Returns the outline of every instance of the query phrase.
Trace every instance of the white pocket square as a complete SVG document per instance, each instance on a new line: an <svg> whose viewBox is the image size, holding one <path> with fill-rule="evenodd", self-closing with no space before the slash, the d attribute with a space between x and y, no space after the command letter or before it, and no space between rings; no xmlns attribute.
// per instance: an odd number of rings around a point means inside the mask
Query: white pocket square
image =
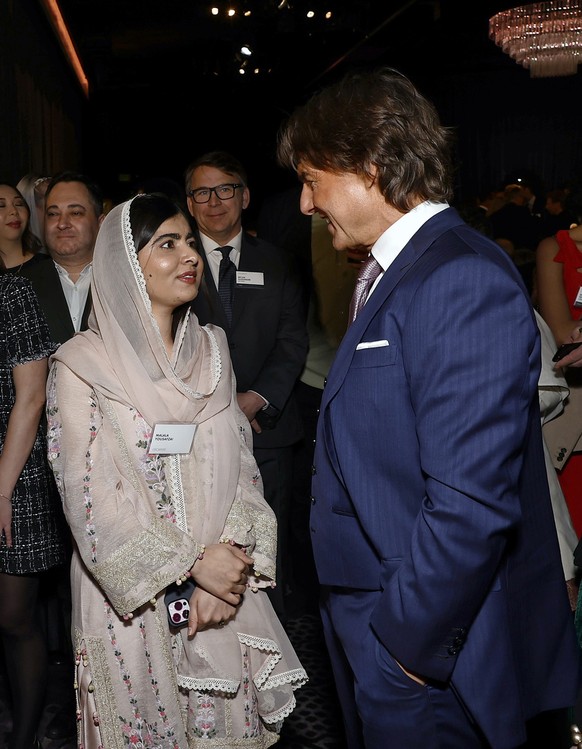
<svg viewBox="0 0 582 749"><path fill-rule="evenodd" d="M385 347L390 345L388 340L383 339L383 340L363 342L360 343L356 346L356 350L369 349L374 348Z"/></svg>

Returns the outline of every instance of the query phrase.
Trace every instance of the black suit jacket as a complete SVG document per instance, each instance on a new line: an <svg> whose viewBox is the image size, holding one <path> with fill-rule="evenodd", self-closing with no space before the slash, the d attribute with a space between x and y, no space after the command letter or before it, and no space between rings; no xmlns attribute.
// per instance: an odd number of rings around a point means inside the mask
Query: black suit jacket
<svg viewBox="0 0 582 749"><path fill-rule="evenodd" d="M205 281L191 307L202 325L212 323L224 328L227 334L238 392L257 391L281 412L274 429L265 430L260 434L253 433L255 447L273 448L291 445L302 437L302 425L292 393L296 381L304 366L308 345L301 298L301 288L290 257L280 248L243 233L239 266L239 271L260 272L264 274L264 285L256 287L236 285L234 290L232 324L229 328L211 272L207 270L204 275ZM201 242L198 236L199 251L206 264L207 259Z"/></svg>
<svg viewBox="0 0 582 749"><path fill-rule="evenodd" d="M25 264L21 270L21 275L29 279L34 290L39 300L40 305L48 324L52 340L56 343L63 343L73 337L75 331L58 273L51 258L47 255L45 261L31 264ZM88 318L91 307L91 296L89 292L82 318L81 330L86 330L88 326Z"/></svg>

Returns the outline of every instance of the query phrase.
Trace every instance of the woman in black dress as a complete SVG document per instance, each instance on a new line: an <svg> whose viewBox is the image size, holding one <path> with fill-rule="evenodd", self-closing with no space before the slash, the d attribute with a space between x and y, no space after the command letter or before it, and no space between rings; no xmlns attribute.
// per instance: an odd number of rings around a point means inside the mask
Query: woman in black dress
<svg viewBox="0 0 582 749"><path fill-rule="evenodd" d="M28 749L39 746L36 733L43 709L46 684L46 646L37 611L37 602L40 573L63 562L65 555L57 501L47 463L45 430L42 424L48 356L55 348L31 286L26 279L5 272L0 269L0 634L4 648L6 669L12 695L13 730L8 749Z"/></svg>

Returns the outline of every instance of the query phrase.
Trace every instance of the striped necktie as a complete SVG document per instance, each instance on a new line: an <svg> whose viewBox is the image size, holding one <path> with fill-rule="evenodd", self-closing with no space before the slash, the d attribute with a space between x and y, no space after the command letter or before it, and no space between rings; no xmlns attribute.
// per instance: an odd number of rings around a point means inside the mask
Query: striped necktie
<svg viewBox="0 0 582 749"><path fill-rule="evenodd" d="M350 323L354 321L357 315L365 303L370 290L375 280L383 271L383 269L371 253L362 266L358 274L349 310L349 317Z"/></svg>
<svg viewBox="0 0 582 749"><path fill-rule="evenodd" d="M230 258L230 253L233 248L229 246L215 248L222 253L222 257L219 268L219 276L218 291L225 313L229 326L232 324L232 307L233 297L236 275L236 267Z"/></svg>

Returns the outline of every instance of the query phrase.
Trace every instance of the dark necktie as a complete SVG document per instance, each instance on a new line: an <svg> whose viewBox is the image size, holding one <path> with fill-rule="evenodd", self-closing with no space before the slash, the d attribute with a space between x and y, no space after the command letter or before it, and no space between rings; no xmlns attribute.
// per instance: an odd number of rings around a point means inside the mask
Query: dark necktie
<svg viewBox="0 0 582 749"><path fill-rule="evenodd" d="M354 321L357 315L365 303L369 292L376 278L384 271L373 255L370 254L362 266L358 274L349 310L349 319L350 323Z"/></svg>
<svg viewBox="0 0 582 749"><path fill-rule="evenodd" d="M219 268L219 275L218 292L230 327L232 321L232 305L236 274L236 266L230 259L230 253L233 248L229 246L215 248L221 252L222 256Z"/></svg>

